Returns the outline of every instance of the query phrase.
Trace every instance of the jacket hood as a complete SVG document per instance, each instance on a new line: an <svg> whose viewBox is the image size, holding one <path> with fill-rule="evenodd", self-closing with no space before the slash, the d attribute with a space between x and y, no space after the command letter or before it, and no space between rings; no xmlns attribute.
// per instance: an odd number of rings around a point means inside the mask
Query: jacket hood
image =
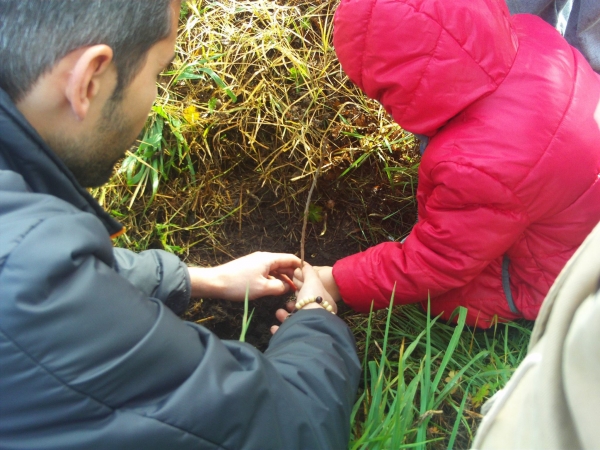
<svg viewBox="0 0 600 450"><path fill-rule="evenodd" d="M342 0L335 14L334 23L334 46L342 67L351 80L368 96L379 101L402 127L412 132L431 136L450 119L476 100L493 92L509 72L518 47L516 35L511 26L508 10L503 0Z"/></svg>
<svg viewBox="0 0 600 450"><path fill-rule="evenodd" d="M53 195L71 204L81 210L96 215L101 221L111 236L122 232L123 227L107 213L87 191L76 180L70 171L47 145L16 107L6 92L0 89L0 170L11 170L20 174L33 192Z"/></svg>

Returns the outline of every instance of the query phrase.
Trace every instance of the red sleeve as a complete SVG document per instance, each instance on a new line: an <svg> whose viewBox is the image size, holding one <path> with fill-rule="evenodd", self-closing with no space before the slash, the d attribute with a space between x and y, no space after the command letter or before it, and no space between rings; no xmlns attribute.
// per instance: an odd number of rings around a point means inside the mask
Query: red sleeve
<svg viewBox="0 0 600 450"><path fill-rule="evenodd" d="M375 309L387 307L395 285L395 304L413 303L435 297L452 289L463 286L474 278L492 261L504 253L517 239L529 223L525 207L513 192L496 178L477 168L453 162L441 162L432 169L427 185L433 186L428 194L419 196L419 220L404 243L389 242L372 247L365 251L340 260L333 266L333 275L344 301L356 311L368 312L373 300Z"/></svg>

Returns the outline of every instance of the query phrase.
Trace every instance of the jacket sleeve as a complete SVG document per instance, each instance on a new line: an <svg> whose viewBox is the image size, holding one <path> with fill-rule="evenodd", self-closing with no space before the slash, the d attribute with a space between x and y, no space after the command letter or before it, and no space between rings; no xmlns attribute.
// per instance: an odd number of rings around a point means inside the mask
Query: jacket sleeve
<svg viewBox="0 0 600 450"><path fill-rule="evenodd" d="M26 372L28 378L36 374L35 382L15 374L16 385L27 380L27 394L12 386L4 412L18 423L20 430L37 430L29 435L20 433L21 439L30 439L25 448L40 448L48 442L60 443L55 448L234 449L346 449L349 437L349 418L357 386L360 369L352 335L341 319L323 310L300 311L285 322L273 338L265 355L246 343L220 340L203 327L179 319L159 301L150 297L116 272L109 264L112 250L108 237L98 239L96 234L107 234L90 214L79 214L66 227L63 218L49 219L32 229L11 257L10 277L19 290L11 295L18 300L14 305L0 304L2 333L32 368ZM38 271L20 271L29 264L35 251L43 264Z"/></svg>
<svg viewBox="0 0 600 450"><path fill-rule="evenodd" d="M149 250L137 253L121 248L114 248L114 267L117 272L140 290L147 296L157 298L177 314L183 313L189 304L191 289L190 280L187 266L177 256L161 250Z"/></svg>
<svg viewBox="0 0 600 450"><path fill-rule="evenodd" d="M428 176L432 178L425 184L433 186L430 192L422 193L419 199L419 220L404 243L384 243L338 261L333 268L333 275L344 301L357 311L368 312L372 301L376 309L387 307L395 286L394 302L398 304L413 303L435 297L452 289L463 286L476 277L490 262L503 254L517 239L529 223L526 208L510 189L494 177L476 168L451 162L438 163Z"/></svg>

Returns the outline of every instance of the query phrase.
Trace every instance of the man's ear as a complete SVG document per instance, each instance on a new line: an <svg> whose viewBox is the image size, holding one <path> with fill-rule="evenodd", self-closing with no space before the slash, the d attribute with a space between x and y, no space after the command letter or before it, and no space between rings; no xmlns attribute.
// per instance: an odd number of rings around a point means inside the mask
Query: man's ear
<svg viewBox="0 0 600 450"><path fill-rule="evenodd" d="M107 45L102 44L88 47L81 54L74 65L68 80L65 93L73 111L79 120L83 120L86 116L90 108L90 105L97 95L103 83L108 83L107 71L113 59L113 50Z"/></svg>

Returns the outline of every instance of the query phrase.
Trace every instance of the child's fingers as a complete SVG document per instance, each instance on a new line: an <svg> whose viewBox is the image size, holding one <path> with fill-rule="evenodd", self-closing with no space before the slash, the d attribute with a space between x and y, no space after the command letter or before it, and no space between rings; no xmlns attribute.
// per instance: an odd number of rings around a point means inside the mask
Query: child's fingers
<svg viewBox="0 0 600 450"><path fill-rule="evenodd" d="M283 322L290 314L289 312L283 309L278 309L275 314L276 317L279 322Z"/></svg>
<svg viewBox="0 0 600 450"><path fill-rule="evenodd" d="M314 270L309 264L305 263L304 267L302 269L303 282L301 286L298 286L300 291L297 297L307 297L321 295L324 290L323 286L318 276Z"/></svg>

